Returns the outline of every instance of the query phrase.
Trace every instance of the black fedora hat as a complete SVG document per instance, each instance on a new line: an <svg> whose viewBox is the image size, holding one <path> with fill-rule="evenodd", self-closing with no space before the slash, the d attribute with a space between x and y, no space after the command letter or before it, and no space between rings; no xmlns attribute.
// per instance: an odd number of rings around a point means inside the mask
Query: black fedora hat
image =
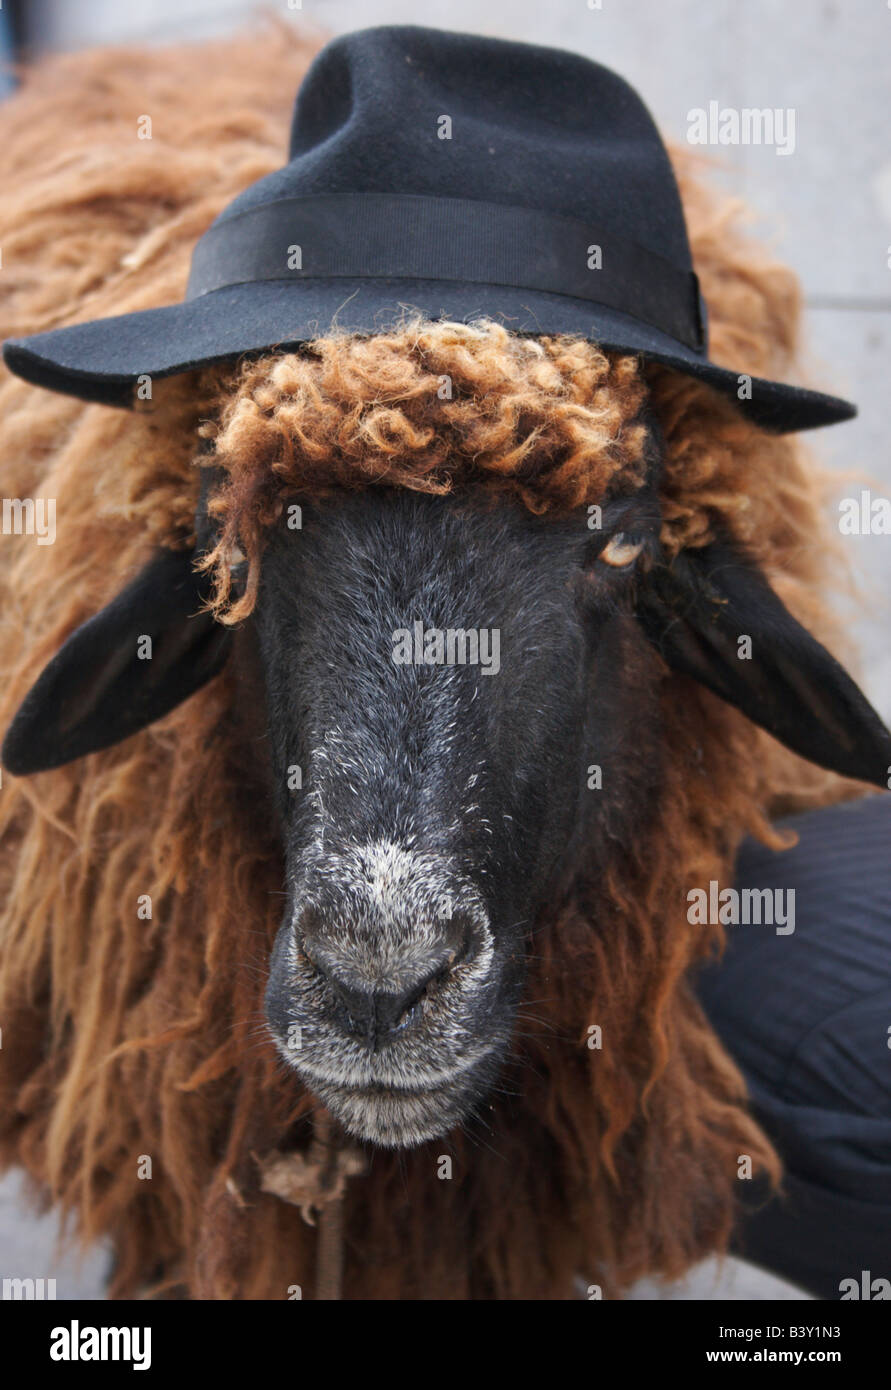
<svg viewBox="0 0 891 1390"><path fill-rule="evenodd" d="M576 335L668 365L738 400L739 374L710 363L705 309L693 269L680 197L664 146L644 104L624 80L599 64L559 50L413 27L380 27L340 37L315 58L296 99L288 164L238 195L197 243L184 302L6 341L3 354L10 369L35 384L107 404L130 405L137 378L164 376L274 348L289 349L336 327L362 333L382 332L408 309L432 319L494 318L517 333ZM856 411L846 400L757 377L741 406L756 423L776 431L800 430L847 419Z"/></svg>

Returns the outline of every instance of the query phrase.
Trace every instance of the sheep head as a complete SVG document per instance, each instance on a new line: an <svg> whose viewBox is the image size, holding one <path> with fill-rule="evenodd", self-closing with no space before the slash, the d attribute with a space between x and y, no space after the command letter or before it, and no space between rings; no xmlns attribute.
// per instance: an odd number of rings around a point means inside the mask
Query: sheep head
<svg viewBox="0 0 891 1390"><path fill-rule="evenodd" d="M570 389L555 397L551 360L536 346L507 363L498 417L487 421L478 390L471 413L430 418L434 403L417 390L424 416L384 439L381 419L329 406L358 392L356 375L319 393L287 362L252 368L223 417L203 474L195 552L160 552L126 590L69 637L26 697L3 743L3 762L16 775L51 768L121 740L168 712L234 658L256 696L255 757L262 768L284 855L283 918L269 964L266 1019L279 1053L354 1135L391 1148L418 1144L478 1115L501 1069L513 1033L538 914L570 892L580 865L607 884L612 858L657 829L663 754L661 702L666 680L691 677L805 758L843 775L886 786L891 737L847 673L786 609L744 546L721 522L683 548L666 541L662 438L633 365L616 365L586 345ZM270 379L292 369L295 389L267 400ZM334 422L304 428L313 410Z"/></svg>

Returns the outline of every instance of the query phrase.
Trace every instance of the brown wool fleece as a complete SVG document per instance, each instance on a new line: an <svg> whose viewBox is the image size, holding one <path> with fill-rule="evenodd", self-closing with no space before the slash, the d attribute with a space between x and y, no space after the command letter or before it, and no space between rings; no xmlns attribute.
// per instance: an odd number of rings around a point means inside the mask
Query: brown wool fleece
<svg viewBox="0 0 891 1390"><path fill-rule="evenodd" d="M228 622L249 614L256 596L263 529L280 516L285 498L374 486L399 486L434 494L475 491L516 497L536 513L563 511L602 499L614 483L630 489L643 482L646 427L638 419L647 390L635 358L609 357L587 342L514 337L497 324L432 324L413 320L400 330L371 338L329 336L310 345L305 353L262 358L225 383L218 404L219 422L201 428L214 447L201 461L222 469L225 476L209 507L221 529L221 540L206 562L216 581L215 609ZM229 566L237 545L251 562L245 594L229 606Z"/></svg>
<svg viewBox="0 0 891 1390"><path fill-rule="evenodd" d="M83 1242L106 1236L114 1245L113 1295L170 1289L213 1298L285 1298L296 1283L311 1297L316 1236L295 1210L259 1189L257 1158L307 1142L313 1101L278 1059L262 1024L264 968L280 915L282 859L256 791L234 664L180 708L120 746L3 789L0 953L0 1157L21 1165L69 1217ZM134 414L89 405L0 377L1 452L6 494L57 499L56 545L9 537L2 548L0 723L5 727L28 686L71 629L112 596L158 542L188 543L198 491L197 442L202 425L225 476L216 501L227 547L242 535L255 562L282 490L374 486L505 489L537 511L582 504L640 475L640 404L649 401L666 439L663 540L670 551L705 542L718 520L749 546L796 615L825 637L822 484L792 437L768 437L699 383L573 342L513 340L502 329L414 325L374 340L322 339L303 355L263 359L232 378L217 372L154 385L154 399ZM346 1297L571 1297L576 1274L615 1293L644 1272L672 1276L726 1244L735 1212L739 1155L775 1174L775 1156L745 1109L742 1081L691 997L685 977L692 963L720 944L721 929L686 922L686 887L729 875L735 843L747 829L770 839L765 817L778 805L808 805L838 794L838 783L786 753L709 693L666 671L657 832L617 854L609 884L583 882L541 924L526 998L538 1001L514 1045L505 1095L494 1095L488 1146L453 1138L455 1180L439 1182L430 1150L376 1154L368 1175L351 1181L347 1204ZM23 89L0 108L4 336L172 301L183 292L192 243L235 192L281 163L291 99L312 47L279 30L222 44L54 57L26 75ZM756 374L785 376L793 367L799 297L793 277L741 238L732 205L707 193L686 150L676 156L696 265L709 306L714 358ZM606 893L612 906L609 933L592 932L587 904ZM153 113L153 140L135 140L137 112ZM584 1044L594 1022L609 1044L594 1054ZM139 1156L152 1156L152 1180L139 1179ZM438 394L443 375L453 379L452 400ZM136 915L148 893L152 918Z"/></svg>

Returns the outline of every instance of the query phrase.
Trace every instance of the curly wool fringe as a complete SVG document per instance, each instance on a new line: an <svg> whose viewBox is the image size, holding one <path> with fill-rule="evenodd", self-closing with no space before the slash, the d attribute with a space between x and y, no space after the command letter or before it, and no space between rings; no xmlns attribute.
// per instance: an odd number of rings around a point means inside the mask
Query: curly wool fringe
<svg viewBox="0 0 891 1390"><path fill-rule="evenodd" d="M790 438L769 435L750 424L730 402L691 379L570 337L522 338L493 323L431 323L415 318L393 331L370 338L341 334L318 339L298 353L265 356L220 379L211 418L199 430L209 447L196 461L223 473L208 506L219 528L219 539L201 566L214 575L213 609L222 622L236 623L251 613L256 599L264 531L279 518L288 499L372 486L399 486L440 495L458 488L515 497L536 514L562 513L642 484L645 475L647 426L641 417L645 403L654 411L665 440L662 541L668 554L712 540L718 526L738 539L782 587L792 551L806 571L807 588L817 586L824 549L814 543L822 528L820 475L811 464L809 477ZM247 585L233 597L231 571L239 551L248 561Z"/></svg>
<svg viewBox="0 0 891 1390"><path fill-rule="evenodd" d="M644 481L646 427L638 418L647 391L635 358L609 356L581 340L518 338L496 323L431 323L415 318L396 331L368 338L340 334L316 340L303 353L263 357L224 385L219 401L220 424L209 422L200 431L214 446L199 462L222 469L226 482L214 492L209 509L221 529L219 541L203 564L215 577L214 610L223 622L234 623L251 613L256 598L264 529L280 516L287 496L325 496L333 491L385 485L438 494L472 489L516 497L534 513L571 509L592 498L602 500L614 480L633 487ZM239 548L250 562L245 593L230 603L231 565Z"/></svg>
<svg viewBox="0 0 891 1390"><path fill-rule="evenodd" d="M280 1063L262 1028L262 988L279 909L282 862L251 754L251 713L232 667L170 716L116 748L3 789L0 957L0 1159L23 1166L86 1242L106 1236L114 1245L113 1295L176 1290L211 1298L285 1298L295 1283L311 1294L315 1237L296 1212L260 1190L257 1158L306 1142L314 1102ZM688 992L686 972L721 942L719 928L691 929L684 912L688 885L727 876L740 834L771 835L765 819L778 799L823 800L832 786L689 681L665 675L658 797L635 842L616 852L607 880L580 878L538 925L528 997L541 1001L521 1029L489 1118L488 1148L459 1135L402 1156L381 1154L347 1195L347 1297L569 1298L577 1274L615 1294L643 1272L673 1276L726 1243L735 1208L739 1155L775 1175L776 1158L745 1109L742 1082ZM324 460L303 447L343 438L342 465L372 486L370 460L393 467L392 434L416 444L398 486L464 486L423 410L451 406L462 464L480 485L517 490L535 507L550 479L570 504L636 468L635 420L643 389L667 439L664 542L671 548L702 543L719 520L750 545L796 613L823 633L821 491L795 440L765 436L700 384L556 339L533 350L502 334L425 329L433 356L334 338L303 359L258 363L239 379L214 441L222 468L233 449L221 520L261 528L278 486L237 453L236 410L282 462L292 428L304 433L287 466L314 467L314 486L325 486ZM181 296L193 240L240 188L280 163L291 99L310 47L281 33L206 47L77 55L41 64L0 111L5 334L170 302ZM115 412L35 390L4 374L0 382L2 469L9 494L57 498L57 544L42 549L15 537L0 550L5 595L0 610L0 724L71 629L112 596L158 542L188 544L200 478L193 462L199 428L220 405L218 373L159 383L145 413ZM780 376L793 366L798 293L793 279L739 236L733 208L703 190L686 151L677 156L697 272L709 304L714 356L742 371ZM466 387L433 407L431 361ZM154 112L154 140L136 144L130 112ZM613 907L608 933L590 927L604 893ZM453 1153L454 1181L438 1181L436 1154ZM498 476L498 431L518 467ZM393 381L414 380L419 395L394 400ZM589 1024L602 1025L604 1050L586 1048ZM322 373L342 383L311 403ZM494 400L471 384L495 374ZM276 410L300 406L283 431ZM532 397L533 418L507 403ZM46 150L66 151L47 173ZM137 915L147 893L153 916Z"/></svg>

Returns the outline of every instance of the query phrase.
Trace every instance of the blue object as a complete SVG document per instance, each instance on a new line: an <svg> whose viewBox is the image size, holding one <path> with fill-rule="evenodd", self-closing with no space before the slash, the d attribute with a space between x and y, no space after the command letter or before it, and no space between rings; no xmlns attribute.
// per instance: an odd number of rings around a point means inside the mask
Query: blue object
<svg viewBox="0 0 891 1390"><path fill-rule="evenodd" d="M702 971L698 993L715 1029L747 1078L755 1112L787 1166L782 1193L748 1217L741 1234L739 1252L829 1299L838 1299L856 1281L891 1280L891 806L891 797L877 796L820 810L785 822L800 833L799 845L779 854L747 840L737 862L737 888L768 888L794 894L794 931L781 934L768 925L729 925L727 952L721 962Z"/></svg>

